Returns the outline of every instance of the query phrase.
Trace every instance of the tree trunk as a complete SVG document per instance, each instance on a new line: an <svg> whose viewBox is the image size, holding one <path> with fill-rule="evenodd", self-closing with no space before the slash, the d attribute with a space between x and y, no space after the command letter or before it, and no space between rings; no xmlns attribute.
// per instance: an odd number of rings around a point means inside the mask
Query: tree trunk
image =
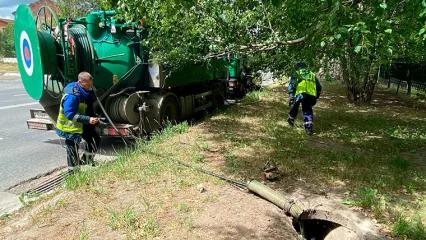
<svg viewBox="0 0 426 240"><path fill-rule="evenodd" d="M386 76L388 80L388 84L387 88L390 88L391 84L391 65L389 64L387 68L388 68L386 72L387 72L387 76Z"/></svg>
<svg viewBox="0 0 426 240"><path fill-rule="evenodd" d="M406 76L407 86L407 95L410 95L411 94L412 86L411 75L412 75L410 71L410 67L409 69L408 67Z"/></svg>
<svg viewBox="0 0 426 240"><path fill-rule="evenodd" d="M369 77L367 85L366 85L364 90L365 94L365 99L362 100L366 103L371 103L374 91L378 80L379 74L379 73L377 68L374 68L372 72L373 72L371 75L370 73ZM377 73L374 74L374 72L375 72Z"/></svg>
<svg viewBox="0 0 426 240"><path fill-rule="evenodd" d="M345 83L347 97L348 101L353 102L355 101L356 97L354 93L353 84L351 83L350 74L348 70L348 66L347 59L345 55L342 55L340 58L341 62L340 60L342 75L344 85Z"/></svg>

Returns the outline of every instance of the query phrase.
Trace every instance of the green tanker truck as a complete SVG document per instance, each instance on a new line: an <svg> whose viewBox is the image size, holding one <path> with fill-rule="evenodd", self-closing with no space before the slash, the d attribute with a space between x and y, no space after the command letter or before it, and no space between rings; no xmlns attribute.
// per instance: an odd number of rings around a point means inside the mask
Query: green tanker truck
<svg viewBox="0 0 426 240"><path fill-rule="evenodd" d="M251 71L247 67L246 63L247 59L246 58L242 58L236 54L234 55L230 55L226 58L224 58L228 68L228 86L229 96L234 97L243 97L246 91L252 90L254 86L253 79Z"/></svg>
<svg viewBox="0 0 426 240"><path fill-rule="evenodd" d="M98 100L95 104L95 111L101 116L111 120L109 124L100 129L100 135L114 135L120 134L128 136L154 132L162 127L165 121L177 122L211 107L219 107L224 101L224 97L228 95L229 85L229 65L222 59L213 59L208 65L192 64L173 71L167 71L167 67L153 63L149 60L149 51L141 43L145 33L143 22L127 22L114 18L117 12L111 11L90 12L86 17L74 19L59 19L48 6L41 7L34 18L28 5L23 4L18 7L15 16L15 30L14 34L16 54L23 84L28 94L42 105L43 110L31 109L31 119L27 121L28 127L34 129L54 129L58 113L63 88L66 84L77 80L78 73L84 71L92 74Z"/></svg>

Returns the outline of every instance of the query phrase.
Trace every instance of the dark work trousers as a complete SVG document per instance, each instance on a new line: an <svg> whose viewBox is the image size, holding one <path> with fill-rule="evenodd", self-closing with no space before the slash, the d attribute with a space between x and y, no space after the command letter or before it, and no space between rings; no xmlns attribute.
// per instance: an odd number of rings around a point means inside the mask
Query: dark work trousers
<svg viewBox="0 0 426 240"><path fill-rule="evenodd" d="M100 136L96 133L94 125L84 124L83 127L83 131L82 138L87 142L87 148L82 158L85 163L93 163L94 156L98 149L100 141ZM82 162L79 158L78 152L79 146L79 142L69 139L65 140L67 151L67 160L68 166L73 167L82 164Z"/></svg>
<svg viewBox="0 0 426 240"><path fill-rule="evenodd" d="M293 119L293 120L297 117L299 109L300 103L302 106L302 114L304 123L304 127L306 132L312 132L313 128L313 111L312 107L316 104L316 97L308 95L306 95L301 99L295 102L290 110L289 114L289 118Z"/></svg>

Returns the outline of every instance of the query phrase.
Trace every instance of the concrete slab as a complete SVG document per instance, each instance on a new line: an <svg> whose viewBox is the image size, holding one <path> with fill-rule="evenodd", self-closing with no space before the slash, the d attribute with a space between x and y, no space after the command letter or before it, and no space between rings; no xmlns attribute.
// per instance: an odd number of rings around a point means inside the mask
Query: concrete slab
<svg viewBox="0 0 426 240"><path fill-rule="evenodd" d="M0 191L0 217L3 216L10 214L20 209L23 205L19 199L19 196L12 193Z"/></svg>

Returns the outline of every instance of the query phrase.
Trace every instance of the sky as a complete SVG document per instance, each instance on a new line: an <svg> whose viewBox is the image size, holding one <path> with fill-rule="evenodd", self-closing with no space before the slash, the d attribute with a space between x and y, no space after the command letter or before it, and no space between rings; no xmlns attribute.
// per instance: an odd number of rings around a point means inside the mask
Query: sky
<svg viewBox="0 0 426 240"><path fill-rule="evenodd" d="M19 4L29 4L33 2L35 2L38 0L0 0L0 18L14 19L14 17L12 14L12 12L16 11L17 8Z"/></svg>

